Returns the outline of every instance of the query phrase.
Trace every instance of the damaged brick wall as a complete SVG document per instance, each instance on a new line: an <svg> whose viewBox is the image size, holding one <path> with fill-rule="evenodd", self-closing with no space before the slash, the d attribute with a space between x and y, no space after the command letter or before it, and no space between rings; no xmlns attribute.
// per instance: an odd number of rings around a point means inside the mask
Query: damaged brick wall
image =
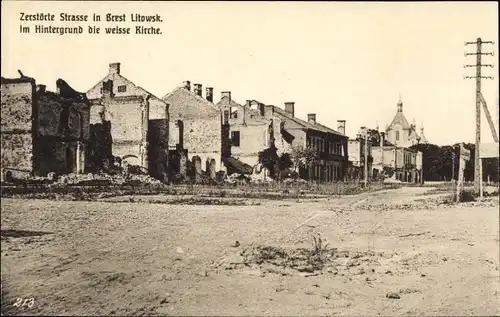
<svg viewBox="0 0 500 317"><path fill-rule="evenodd" d="M177 144L178 126L176 124L178 120L182 121L183 131L183 148L187 150L188 154L188 160L192 161L193 156L199 156L202 162L202 169L206 172L205 160L215 159L216 169L219 170L222 168L222 148L221 144L222 126L222 112L212 103L184 88L178 88L163 98L164 101L170 105L169 110L169 133L172 137L169 141L169 147L174 148Z"/></svg>
<svg viewBox="0 0 500 317"><path fill-rule="evenodd" d="M93 101L92 119L91 123L94 124L98 123L103 124L98 113L100 107L104 106L104 120L110 122L111 142L112 140L111 150L113 156L126 157L124 161L132 165L140 165L140 149L142 141L142 108L143 98L139 96L132 97L116 97L97 101Z"/></svg>
<svg viewBox="0 0 500 317"><path fill-rule="evenodd" d="M7 79L2 77L1 82L1 115L0 119L1 125L1 159L0 163L1 175L3 181L6 172L10 170L14 177L18 177L23 178L29 176L34 170L34 162L33 151L34 149L32 131L33 127L33 118L35 114L36 104L35 93L36 91L35 80L31 78Z"/></svg>
<svg viewBox="0 0 500 317"><path fill-rule="evenodd" d="M220 119L207 118L209 119L191 120L183 120L184 126L184 146L188 151L188 159L191 160L195 156L199 156L203 162L209 159L214 159L218 171L221 161L221 141L220 137L222 133ZM205 172L206 170L205 166L201 167Z"/></svg>
<svg viewBox="0 0 500 317"><path fill-rule="evenodd" d="M1 133L1 166L2 172L1 176L3 181L7 171L10 171L15 178L26 178L33 172L32 157L32 147L33 143L31 134L23 133Z"/></svg>
<svg viewBox="0 0 500 317"><path fill-rule="evenodd" d="M36 169L38 174L46 176L49 172L54 172L60 174L83 172L89 169L89 158L88 149L90 141L90 129L89 125L90 113L90 105L85 101L80 101L75 97L62 96L56 93L43 91L37 92L38 98L38 114L37 145L38 149L36 155L38 156ZM80 167L80 171L76 170Z"/></svg>

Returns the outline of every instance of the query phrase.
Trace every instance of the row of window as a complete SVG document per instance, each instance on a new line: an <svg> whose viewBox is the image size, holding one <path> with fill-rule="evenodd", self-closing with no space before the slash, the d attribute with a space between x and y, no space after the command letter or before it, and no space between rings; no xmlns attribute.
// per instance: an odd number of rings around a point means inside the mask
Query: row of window
<svg viewBox="0 0 500 317"><path fill-rule="evenodd" d="M312 165L313 177L316 178L321 178L327 181L332 181L339 180L342 178L341 169L339 166L335 165L329 165L323 166L315 164Z"/></svg>
<svg viewBox="0 0 500 317"><path fill-rule="evenodd" d="M309 137L308 140L308 147L311 147L312 149L321 153L325 152L325 142L323 138L317 137ZM338 142L329 142L328 144L329 154L332 155L342 155L343 151L342 148L342 144Z"/></svg>

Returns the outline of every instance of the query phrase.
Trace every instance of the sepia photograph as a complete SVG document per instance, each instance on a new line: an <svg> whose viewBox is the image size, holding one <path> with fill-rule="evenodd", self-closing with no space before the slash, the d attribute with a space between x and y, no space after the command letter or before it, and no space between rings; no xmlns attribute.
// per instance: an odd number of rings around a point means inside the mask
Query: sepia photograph
<svg viewBox="0 0 500 317"><path fill-rule="evenodd" d="M498 2L494 1L100 1L1 0L1 163L1 316L500 316L500 271Z"/></svg>

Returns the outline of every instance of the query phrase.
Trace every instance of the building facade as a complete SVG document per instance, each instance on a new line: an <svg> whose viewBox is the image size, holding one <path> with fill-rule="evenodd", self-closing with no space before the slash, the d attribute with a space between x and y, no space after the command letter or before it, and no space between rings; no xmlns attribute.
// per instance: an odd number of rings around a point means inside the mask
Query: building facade
<svg viewBox="0 0 500 317"><path fill-rule="evenodd" d="M145 97L141 95L115 96L113 92L114 83L111 79L103 83L103 90L102 97L97 99L91 99L92 108L91 115L92 150L93 166L95 171L106 170L116 163L125 168L125 165L138 167L143 172L162 180L167 180L168 156L168 119L150 119L150 95ZM163 118L168 117L168 107L165 105Z"/></svg>
<svg viewBox="0 0 500 317"><path fill-rule="evenodd" d="M305 179L322 182L332 182L344 180L348 164L347 144L348 138L345 134L345 121L339 121L338 132L321 124L316 121L316 114L312 113L308 115L307 121L295 117L295 104L292 102L287 102L284 109L271 105L263 106L263 111L266 117L275 117L280 119L281 123L280 131L283 136L283 140L289 144L291 153L300 148L307 148L316 152L317 157L315 161L307 165L307 167L298 169L300 176Z"/></svg>
<svg viewBox="0 0 500 317"><path fill-rule="evenodd" d="M169 147L175 149L175 148L187 151L188 160L191 161L196 157L201 159L201 170L205 172L210 169L219 171L225 169L222 159L222 111L213 102L213 88L207 87L205 99L202 95L202 84L195 84L192 91L190 81L185 81L182 86L175 89L163 97L164 101L169 104L170 122L169 137Z"/></svg>
<svg viewBox="0 0 500 317"><path fill-rule="evenodd" d="M278 155L287 151L287 144L280 133L281 121L278 117L266 117L263 111L264 104L255 100L246 100L245 104L240 104L231 99L231 92L227 91L221 93L221 99L216 105L223 111L223 125L228 125L228 130L226 135L228 147L224 157L230 159L225 161L229 173L233 170L237 172L240 168L234 164L236 160L246 165L245 172L249 171L249 167L253 170L259 163L259 153L273 145L277 148ZM224 137L222 142L225 143Z"/></svg>
<svg viewBox="0 0 500 317"><path fill-rule="evenodd" d="M1 159L2 179L11 178L25 179L32 176L45 176L51 172L59 174L87 172L88 167L88 150L90 139L89 126L90 104L85 95L74 90L62 79L56 80L57 92L48 92L43 84L37 87L34 79L23 76L21 78L11 79L2 78L1 89Z"/></svg>
<svg viewBox="0 0 500 317"><path fill-rule="evenodd" d="M95 170L104 170L119 162L119 164L134 166L148 174L162 180L167 179L169 157L168 152L169 132L169 105L164 101L121 75L121 63L111 63L108 70L108 74L86 93L92 104L92 111L91 130L93 141L93 166Z"/></svg>
<svg viewBox="0 0 500 317"><path fill-rule="evenodd" d="M367 161L368 177L370 178L374 176L372 170L373 161L372 150L372 142L369 140L366 142L364 137L360 134L354 139L348 139L348 152L349 162L351 162L353 167L357 170L353 178L364 178L365 168L365 149L367 153Z"/></svg>
<svg viewBox="0 0 500 317"><path fill-rule="evenodd" d="M373 163L373 173L374 177L383 174L389 178L403 182L416 183L423 183L422 158L422 153L412 149L390 145L383 145L383 136L381 139L380 145L372 147Z"/></svg>

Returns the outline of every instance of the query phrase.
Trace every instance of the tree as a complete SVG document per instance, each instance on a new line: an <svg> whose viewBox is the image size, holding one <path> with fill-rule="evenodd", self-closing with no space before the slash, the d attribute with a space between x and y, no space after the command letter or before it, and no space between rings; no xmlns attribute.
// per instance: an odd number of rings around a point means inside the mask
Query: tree
<svg viewBox="0 0 500 317"><path fill-rule="evenodd" d="M411 147L413 149L422 152L423 174L424 179L430 181L435 181L450 180L451 178L458 179L458 175L460 158L460 143L452 145L439 146L434 144L418 144ZM483 179L488 181L488 176L491 181L498 182L499 177L498 172L498 158L483 159ZM475 145L471 143L465 143L464 148L470 151L471 156L469 161L466 162L464 173L464 177L465 181L474 181L474 175Z"/></svg>
<svg viewBox="0 0 500 317"><path fill-rule="evenodd" d="M309 177L311 178L312 169L312 165L317 161L319 157L317 151L310 147L305 147L301 145L293 146L290 155L293 163L293 167L294 171L299 172L300 167L303 167L309 169Z"/></svg>
<svg viewBox="0 0 500 317"><path fill-rule="evenodd" d="M370 141L372 145L377 146L380 144L381 135L379 131L375 129L368 129L366 130L368 137L368 141ZM387 146L389 146L394 145L385 139L384 141L384 145ZM362 140L364 140L364 137L361 137Z"/></svg>
<svg viewBox="0 0 500 317"><path fill-rule="evenodd" d="M281 172L291 167L292 165L292 161L288 153L283 153L281 156L277 154L277 149L273 144L272 146L263 150L258 153L259 159L259 163L261 163L263 167L269 170L271 177L279 180L282 173Z"/></svg>

